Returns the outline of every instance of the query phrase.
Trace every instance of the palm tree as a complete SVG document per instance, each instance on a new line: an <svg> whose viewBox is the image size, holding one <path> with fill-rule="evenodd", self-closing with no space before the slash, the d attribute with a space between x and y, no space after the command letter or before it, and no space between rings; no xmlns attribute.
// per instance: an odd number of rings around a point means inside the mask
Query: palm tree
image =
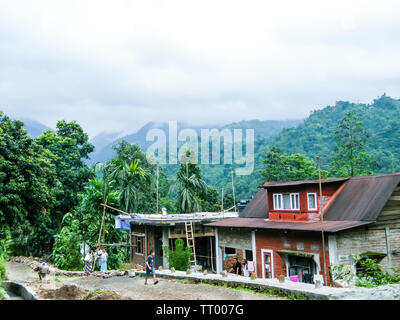
<svg viewBox="0 0 400 320"><path fill-rule="evenodd" d="M189 176L189 161L186 161L186 163L181 165L181 167L177 174L176 180L172 187L177 189L178 199L178 210L180 209L182 213L195 212L199 212L201 208L198 196L199 193L207 193L207 185L202 178L198 175L194 173Z"/></svg>
<svg viewBox="0 0 400 320"><path fill-rule="evenodd" d="M119 200L121 208L126 212L134 212L137 207L140 192L144 190L146 185L150 182L150 176L147 170L140 166L138 158L129 163L120 158L112 160L107 166L106 170L106 179L110 181L110 183L119 193Z"/></svg>

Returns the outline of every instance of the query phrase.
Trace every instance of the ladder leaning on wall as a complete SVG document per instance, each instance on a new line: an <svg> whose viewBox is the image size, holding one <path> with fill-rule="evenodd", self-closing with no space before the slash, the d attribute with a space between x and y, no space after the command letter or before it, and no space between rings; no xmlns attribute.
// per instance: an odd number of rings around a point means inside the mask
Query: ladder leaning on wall
<svg viewBox="0 0 400 320"><path fill-rule="evenodd" d="M197 265L196 262L196 255L195 246L194 231L193 222L191 221L189 222L185 222L185 227L187 243L187 246L191 248L192 250L192 258L190 261L191 264Z"/></svg>

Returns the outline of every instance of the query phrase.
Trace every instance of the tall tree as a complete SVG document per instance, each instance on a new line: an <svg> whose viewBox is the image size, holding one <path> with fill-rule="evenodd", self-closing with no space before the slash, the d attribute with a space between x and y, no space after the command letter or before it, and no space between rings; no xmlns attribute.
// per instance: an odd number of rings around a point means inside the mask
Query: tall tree
<svg viewBox="0 0 400 320"><path fill-rule="evenodd" d="M334 133L334 138L336 142L336 146L334 150L334 156L331 165L331 170L334 175L339 176L355 176L373 174L372 167L373 163L371 157L366 152L366 145L370 134L363 128L363 124L356 115L354 111L348 111L341 120Z"/></svg>
<svg viewBox="0 0 400 320"><path fill-rule="evenodd" d="M55 156L51 159L55 165L58 178L61 182L63 191L62 195L58 198L59 202L57 209L60 219L75 206L79 203L78 193L83 192L90 178L93 178L93 172L87 165L84 160L89 158L89 154L94 151L94 146L88 142L88 136L83 130L80 125L74 121L70 122L62 121L58 121L56 133L49 130L45 132L37 138L37 142L45 148L51 151Z"/></svg>
<svg viewBox="0 0 400 320"><path fill-rule="evenodd" d="M201 171L200 167L190 161L192 152L188 149L183 155L181 160L181 164L179 169L176 175L176 179L173 185L172 184L172 189L176 189L177 193L177 208L178 212L184 213L195 212L201 211L200 198L201 194L207 194L207 185L202 178Z"/></svg>
<svg viewBox="0 0 400 320"><path fill-rule="evenodd" d="M5 239L11 237L13 241L13 249L15 254L30 254L37 255L49 253L52 244L53 232L51 228L51 223L55 217L53 209L57 204L57 197L61 191L61 186L56 174L56 169L52 161L55 156L50 151L45 149L29 136L23 127L23 122L12 120L0 111L0 238Z"/></svg>

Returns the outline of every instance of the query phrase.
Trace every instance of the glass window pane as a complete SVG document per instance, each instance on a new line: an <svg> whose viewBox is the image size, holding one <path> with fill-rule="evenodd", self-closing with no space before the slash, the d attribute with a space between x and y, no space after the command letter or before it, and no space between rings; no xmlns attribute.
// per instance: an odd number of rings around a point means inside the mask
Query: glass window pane
<svg viewBox="0 0 400 320"><path fill-rule="evenodd" d="M290 195L288 194L283 194L283 209L285 210L289 210L291 209L290 202Z"/></svg>

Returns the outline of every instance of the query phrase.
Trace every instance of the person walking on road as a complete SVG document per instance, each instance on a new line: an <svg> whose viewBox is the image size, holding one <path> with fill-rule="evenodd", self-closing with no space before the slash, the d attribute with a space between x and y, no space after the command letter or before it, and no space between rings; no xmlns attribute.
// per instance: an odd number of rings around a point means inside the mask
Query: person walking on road
<svg viewBox="0 0 400 320"><path fill-rule="evenodd" d="M147 285L147 281L151 274L153 277L153 283L155 286L158 282L158 280L156 280L155 269L154 271L155 263L154 261L155 253L151 248L149 255L146 260L146 272L145 281L145 285Z"/></svg>

